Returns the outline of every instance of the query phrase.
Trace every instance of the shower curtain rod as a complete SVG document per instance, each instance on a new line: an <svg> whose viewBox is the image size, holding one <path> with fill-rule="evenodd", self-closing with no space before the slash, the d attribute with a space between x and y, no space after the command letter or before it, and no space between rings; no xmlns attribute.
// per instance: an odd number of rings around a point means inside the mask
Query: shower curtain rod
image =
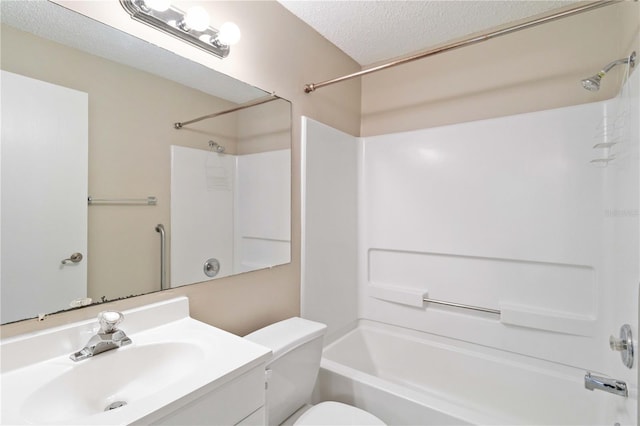
<svg viewBox="0 0 640 426"><path fill-rule="evenodd" d="M305 84L304 93L310 93L320 88L393 67L411 62L459 48L464 47L485 41L545 23L596 9L605 6L617 3L625 0L610 0L606 1L597 1L571 8L567 10L512 26L480 35L472 37L437 48L426 51L357 72L322 82Z"/></svg>
<svg viewBox="0 0 640 426"><path fill-rule="evenodd" d="M204 120L216 117L241 110L273 101L280 98L273 93L265 97L256 100L248 102L232 108L215 113L203 116L187 121L174 123L174 128L178 130L184 126Z"/></svg>

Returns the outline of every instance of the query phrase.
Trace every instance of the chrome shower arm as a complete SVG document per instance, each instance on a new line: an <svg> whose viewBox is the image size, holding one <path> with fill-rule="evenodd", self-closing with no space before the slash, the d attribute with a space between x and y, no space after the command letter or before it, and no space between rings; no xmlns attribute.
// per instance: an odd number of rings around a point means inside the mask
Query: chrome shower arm
<svg viewBox="0 0 640 426"><path fill-rule="evenodd" d="M629 57L623 58L612 62L608 64L603 68L601 72L607 73L608 72L613 68L618 65L624 64L631 63L631 67L634 67L636 54L634 51Z"/></svg>
<svg viewBox="0 0 640 426"><path fill-rule="evenodd" d="M633 68L635 65L636 53L634 50L629 57L623 58L612 62L606 65L603 69L593 76L586 78L581 81L583 87L587 90L594 92L599 90L602 78L613 68L618 65L628 63L630 68Z"/></svg>

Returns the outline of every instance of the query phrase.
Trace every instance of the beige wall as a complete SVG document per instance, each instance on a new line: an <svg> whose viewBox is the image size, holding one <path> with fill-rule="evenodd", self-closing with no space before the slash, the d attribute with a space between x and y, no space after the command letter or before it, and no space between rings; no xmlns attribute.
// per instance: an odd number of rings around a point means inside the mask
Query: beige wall
<svg viewBox="0 0 640 426"><path fill-rule="evenodd" d="M600 92L588 92L581 87L580 80L594 74L609 62L629 55L632 50L639 50L637 37L640 12L640 3L627 1L542 25L366 76L362 78L362 119L361 136L367 136L425 128L591 102L612 97L620 86L623 67L617 67L605 78Z"/></svg>
<svg viewBox="0 0 640 426"><path fill-rule="evenodd" d="M95 198L138 198L157 196L158 206L90 205L88 221L88 296L97 301L104 297L109 300L158 290L160 281L159 234L154 230L158 223L164 224L170 237L170 145L179 145L208 150L208 139L215 139L232 152L236 151L238 120L235 114L220 116L195 128L178 131L173 128L174 122L229 108L235 104L144 72L40 38L5 25L2 29L2 69L88 93L89 97L89 194Z"/></svg>
<svg viewBox="0 0 640 426"><path fill-rule="evenodd" d="M358 79L325 88L307 96L301 91L305 83L316 82L357 71L359 66L275 2L248 2L212 1L198 2L208 9L216 27L226 20L236 21L242 31L242 39L226 60L219 60L170 37L130 20L115 2L57 1L62 4L202 63L210 67L288 99L293 102L292 191L292 262L288 265L116 302L114 308L123 309L178 295L189 295L193 317L242 335L272 321L299 314L300 243L300 115L306 115L353 135L370 135L415 129L588 102L612 95L613 79L607 78L607 90L595 95L580 89L579 80L594 73L607 63L629 53L633 34L637 32L638 2L627 2L563 20L366 77L362 79L362 96ZM4 336L94 316L104 305L54 316L39 324L30 320L1 328ZM176 1L177 5L183 9L196 2Z"/></svg>
<svg viewBox="0 0 640 426"><path fill-rule="evenodd" d="M236 132L238 149L237 154L243 155L276 150L289 149L291 144L290 130L291 116L291 109L289 103L279 99L274 101L239 111L238 113L237 128Z"/></svg>
<svg viewBox="0 0 640 426"><path fill-rule="evenodd" d="M330 78L336 74L349 73L359 69L357 64L275 2L236 2L230 1L200 2L214 18L213 24L219 26L224 19L236 22L242 30L242 39L226 60L220 60L171 37L131 20L117 2L59 1L67 7L126 31L215 69L292 101L293 111L292 180L292 262L287 265L179 288L111 303L53 315L41 322L30 320L0 327L3 337L92 317L105 308L124 309L179 295L187 295L190 299L192 315L196 318L238 334L243 334L267 324L299 313L300 247L300 116L307 115L350 133L358 134L360 122L360 84L356 81L323 91L313 98L303 93L302 88L305 82ZM176 5L184 10L193 2L175 1Z"/></svg>

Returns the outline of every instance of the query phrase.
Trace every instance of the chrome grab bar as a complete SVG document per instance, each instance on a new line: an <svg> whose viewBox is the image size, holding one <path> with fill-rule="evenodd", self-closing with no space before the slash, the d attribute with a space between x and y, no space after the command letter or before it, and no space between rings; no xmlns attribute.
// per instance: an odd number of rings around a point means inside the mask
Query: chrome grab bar
<svg viewBox="0 0 640 426"><path fill-rule="evenodd" d="M166 268L165 264L166 250L166 243L165 230L163 224L158 224L155 228L156 231L160 233L160 289L162 290L166 289Z"/></svg>

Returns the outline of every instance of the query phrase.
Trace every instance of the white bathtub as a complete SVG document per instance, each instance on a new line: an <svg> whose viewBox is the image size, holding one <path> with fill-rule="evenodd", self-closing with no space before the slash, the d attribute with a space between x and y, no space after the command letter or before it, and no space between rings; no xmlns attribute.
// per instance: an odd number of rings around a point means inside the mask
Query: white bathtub
<svg viewBox="0 0 640 426"><path fill-rule="evenodd" d="M315 401L335 400L355 405L376 415L390 425L457 425L461 424L542 425L635 425L637 392L632 388L628 399L598 391L589 391L584 388L584 370L578 369L411 330L365 320L361 320L357 327L326 347L323 353L320 373L314 394Z"/></svg>

